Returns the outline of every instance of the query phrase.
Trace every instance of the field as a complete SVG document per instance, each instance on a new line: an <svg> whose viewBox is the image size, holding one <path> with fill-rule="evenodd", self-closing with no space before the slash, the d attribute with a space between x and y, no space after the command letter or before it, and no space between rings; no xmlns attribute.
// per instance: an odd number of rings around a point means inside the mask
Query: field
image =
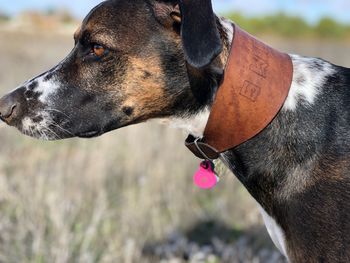
<svg viewBox="0 0 350 263"><path fill-rule="evenodd" d="M123 262L128 263L137 262L211 262L274 263L284 261L272 244L267 235L254 202L231 173L225 173L221 182L213 191L199 191L192 185L192 174L199 162L182 146L186 135L179 131L151 122L110 133L100 138L89 140L75 139L57 142L41 142L24 136L12 128L0 123L0 262L8 263ZM73 46L72 36L49 34L29 34L0 31L0 90L2 94L18 86L25 80L49 68L63 58ZM269 38L271 44L289 52L322 57L346 66L350 66L350 42L294 41Z"/></svg>

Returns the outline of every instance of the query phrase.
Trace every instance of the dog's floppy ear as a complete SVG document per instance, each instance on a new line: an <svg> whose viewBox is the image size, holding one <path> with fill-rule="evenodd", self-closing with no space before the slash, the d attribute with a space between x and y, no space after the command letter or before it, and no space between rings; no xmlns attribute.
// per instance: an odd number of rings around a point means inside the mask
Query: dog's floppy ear
<svg viewBox="0 0 350 263"><path fill-rule="evenodd" d="M188 63L195 68L202 68L210 64L222 51L222 43L216 23L216 18L213 11L211 0L156 0L153 6L157 18L164 26L169 27L175 24L181 25L181 34L185 57Z"/></svg>
<svg viewBox="0 0 350 263"><path fill-rule="evenodd" d="M196 68L201 68L210 64L222 51L222 43L216 23L216 19L213 10L211 0L179 0L182 20L181 33L184 50L187 62L192 66Z"/></svg>

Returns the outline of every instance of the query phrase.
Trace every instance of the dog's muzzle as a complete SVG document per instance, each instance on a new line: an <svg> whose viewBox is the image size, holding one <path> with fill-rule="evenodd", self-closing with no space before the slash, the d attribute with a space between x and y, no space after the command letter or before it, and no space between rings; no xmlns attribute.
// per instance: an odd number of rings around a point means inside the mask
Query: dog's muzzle
<svg viewBox="0 0 350 263"><path fill-rule="evenodd" d="M9 125L13 125L21 119L23 114L24 109L26 108L25 89L18 89L6 95L0 99L0 118Z"/></svg>

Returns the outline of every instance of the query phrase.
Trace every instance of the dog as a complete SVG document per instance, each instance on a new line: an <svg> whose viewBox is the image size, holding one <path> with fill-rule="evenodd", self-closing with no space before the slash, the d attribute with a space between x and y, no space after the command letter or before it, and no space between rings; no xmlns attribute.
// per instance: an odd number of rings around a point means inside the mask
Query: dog
<svg viewBox="0 0 350 263"><path fill-rule="evenodd" d="M75 137L89 138L98 136L113 130L152 119L162 119L185 130L196 138L202 138L215 96L222 81L235 29L233 22L215 15L210 0L108 0L95 7L84 20L74 36L75 45L71 53L60 63L52 69L28 81L0 99L1 120L17 128L26 135L47 140L54 140ZM219 156L235 174L259 205L269 233L276 245L290 262L350 262L350 70L330 63L320 59L290 55L293 67L293 77L289 91L281 109L270 124L255 136L234 148L223 153Z"/></svg>

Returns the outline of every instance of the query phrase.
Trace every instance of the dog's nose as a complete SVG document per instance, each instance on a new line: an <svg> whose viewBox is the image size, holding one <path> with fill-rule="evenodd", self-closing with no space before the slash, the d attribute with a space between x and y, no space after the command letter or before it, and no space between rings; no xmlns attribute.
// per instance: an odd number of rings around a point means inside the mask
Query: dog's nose
<svg viewBox="0 0 350 263"><path fill-rule="evenodd" d="M17 106L17 104L13 97L14 96L6 96L1 99L0 100L0 117L5 119L11 117L12 114Z"/></svg>
<svg viewBox="0 0 350 263"><path fill-rule="evenodd" d="M21 106L23 106L24 96L22 89L18 89L13 92L6 95L0 99L0 118L4 121L8 123L9 123L19 116L19 114L21 111Z"/></svg>

